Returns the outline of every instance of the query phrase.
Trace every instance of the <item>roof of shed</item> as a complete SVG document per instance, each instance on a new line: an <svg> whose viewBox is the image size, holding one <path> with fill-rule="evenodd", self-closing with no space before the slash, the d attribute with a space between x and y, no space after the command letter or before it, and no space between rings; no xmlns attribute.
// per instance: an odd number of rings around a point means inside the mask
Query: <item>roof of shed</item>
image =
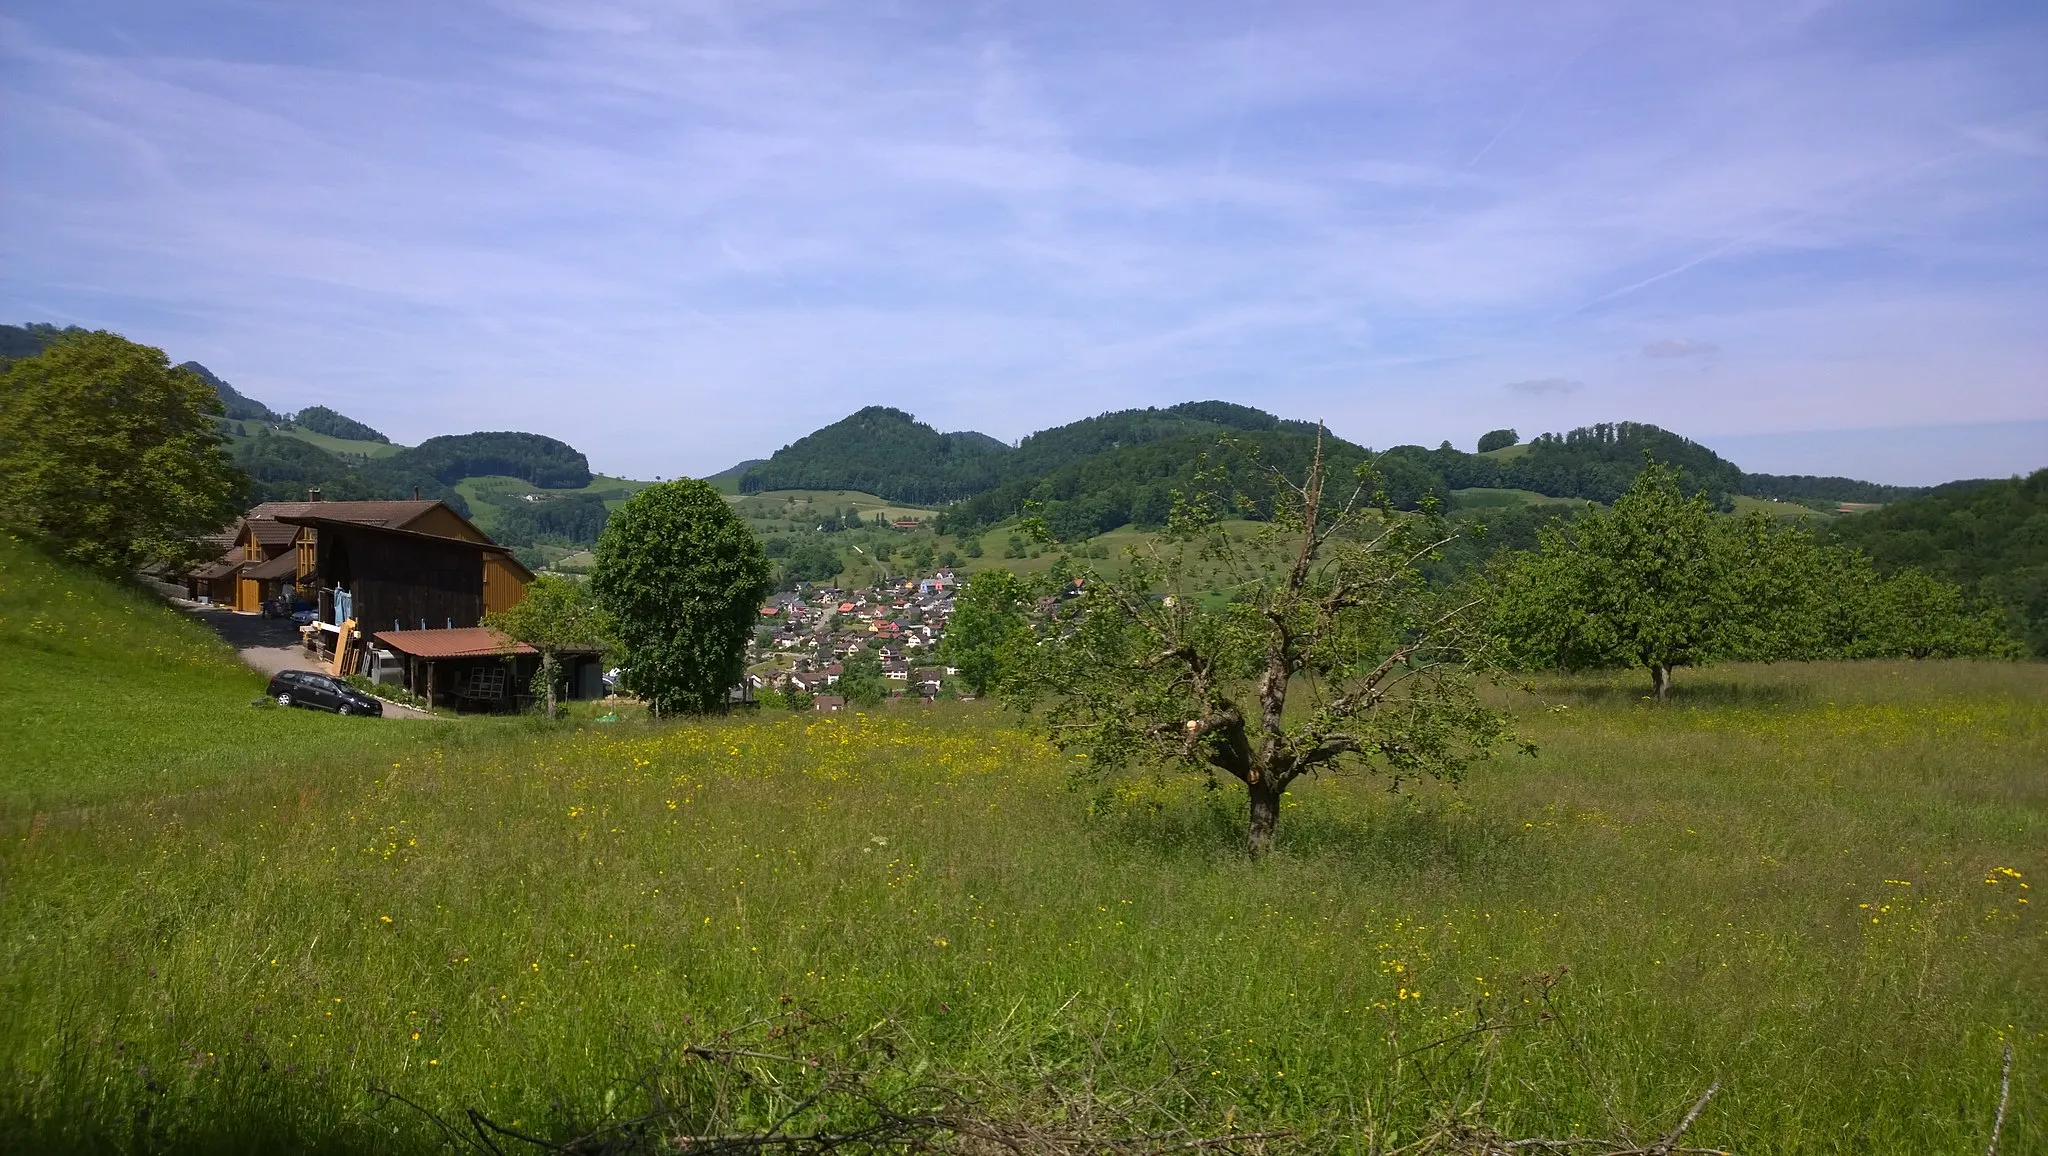
<svg viewBox="0 0 2048 1156"><path fill-rule="evenodd" d="M487 627L385 631L374 634L377 641L411 657L431 659L539 654L535 648Z"/></svg>

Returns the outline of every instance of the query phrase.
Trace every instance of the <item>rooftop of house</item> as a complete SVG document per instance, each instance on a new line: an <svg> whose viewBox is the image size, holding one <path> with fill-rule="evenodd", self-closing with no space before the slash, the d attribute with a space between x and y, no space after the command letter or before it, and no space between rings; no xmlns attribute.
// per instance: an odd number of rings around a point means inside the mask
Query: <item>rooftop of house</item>
<svg viewBox="0 0 2048 1156"><path fill-rule="evenodd" d="M265 502L251 509L244 517L249 522L316 516L324 519L395 528L402 528L443 503L438 500L388 500Z"/></svg>

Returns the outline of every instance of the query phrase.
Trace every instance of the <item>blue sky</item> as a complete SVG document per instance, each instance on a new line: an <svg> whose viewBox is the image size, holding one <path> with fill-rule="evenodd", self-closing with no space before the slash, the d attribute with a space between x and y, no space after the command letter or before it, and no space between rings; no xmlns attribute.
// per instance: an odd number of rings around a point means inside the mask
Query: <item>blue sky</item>
<svg viewBox="0 0 2048 1156"><path fill-rule="evenodd" d="M481 428L528 428L571 440L601 469L638 476L711 472L873 402L1005 438L1108 409L1216 396L1314 419L1366 444L1470 442L1496 425L1532 433L1600 420L1648 420L1724 447L1749 469L1841 471L1906 483L2048 466L2048 7L2037 3L1394 4L1008 3L202 3L15 0L0 22L0 317L109 327L201 362L275 408L328 404L404 440Z"/></svg>

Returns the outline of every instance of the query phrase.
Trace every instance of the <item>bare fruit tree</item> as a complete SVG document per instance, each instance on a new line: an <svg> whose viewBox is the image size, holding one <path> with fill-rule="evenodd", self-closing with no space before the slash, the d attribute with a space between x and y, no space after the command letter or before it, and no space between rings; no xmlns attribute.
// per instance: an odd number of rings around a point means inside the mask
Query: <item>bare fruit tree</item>
<svg viewBox="0 0 2048 1156"><path fill-rule="evenodd" d="M1284 792L1303 776L1324 771L1454 779L1510 735L1504 717L1479 702L1476 684L1487 662L1480 597L1431 589L1419 569L1453 538L1430 502L1420 512L1393 509L1369 458L1359 462L1334 502L1325 491L1331 467L1321 429L1300 479L1247 453L1234 486L1229 470L1203 470L1200 493L1180 496L1166 530L1130 553L1114 576L1087 576L1019 659L1010 694L1056 743L1105 773L1136 763L1175 763L1197 771L1223 770L1246 785L1249 802L1248 851L1255 858L1270 849Z"/></svg>

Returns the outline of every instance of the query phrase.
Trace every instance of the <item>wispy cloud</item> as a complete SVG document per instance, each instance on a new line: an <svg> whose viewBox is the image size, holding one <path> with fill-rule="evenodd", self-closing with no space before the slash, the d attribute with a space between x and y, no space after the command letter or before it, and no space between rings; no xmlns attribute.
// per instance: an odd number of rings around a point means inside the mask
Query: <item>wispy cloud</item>
<svg viewBox="0 0 2048 1156"><path fill-rule="evenodd" d="M1718 347L1710 343L1680 338L1662 338L1645 344L1642 349L1643 356L1654 359L1679 359L1705 357L1717 352Z"/></svg>
<svg viewBox="0 0 2048 1156"><path fill-rule="evenodd" d="M1250 22L1232 5L822 8L787 3L481 3L280 8L36 0L0 22L1 310L126 329L289 409L321 401L409 439L472 425L560 430L609 468L647 474L716 469L875 400L1004 437L1104 408L1216 395L1329 419L1374 444L1470 437L1492 425L1634 417L1707 433L1765 432L1775 424L2044 416L2048 299L2048 71L2039 66L2048 16L2023 9L1962 19L1932 2L1852 15L1823 5L1790 17L1766 2L1677 10L1586 0L1543 9L1338 7ZM1678 373L1715 375L1714 398L1674 385Z"/></svg>
<svg viewBox="0 0 2048 1156"><path fill-rule="evenodd" d="M1549 377L1508 383L1503 387L1508 391L1528 397L1541 397L1576 393L1584 388L1584 383L1576 380L1560 377Z"/></svg>

